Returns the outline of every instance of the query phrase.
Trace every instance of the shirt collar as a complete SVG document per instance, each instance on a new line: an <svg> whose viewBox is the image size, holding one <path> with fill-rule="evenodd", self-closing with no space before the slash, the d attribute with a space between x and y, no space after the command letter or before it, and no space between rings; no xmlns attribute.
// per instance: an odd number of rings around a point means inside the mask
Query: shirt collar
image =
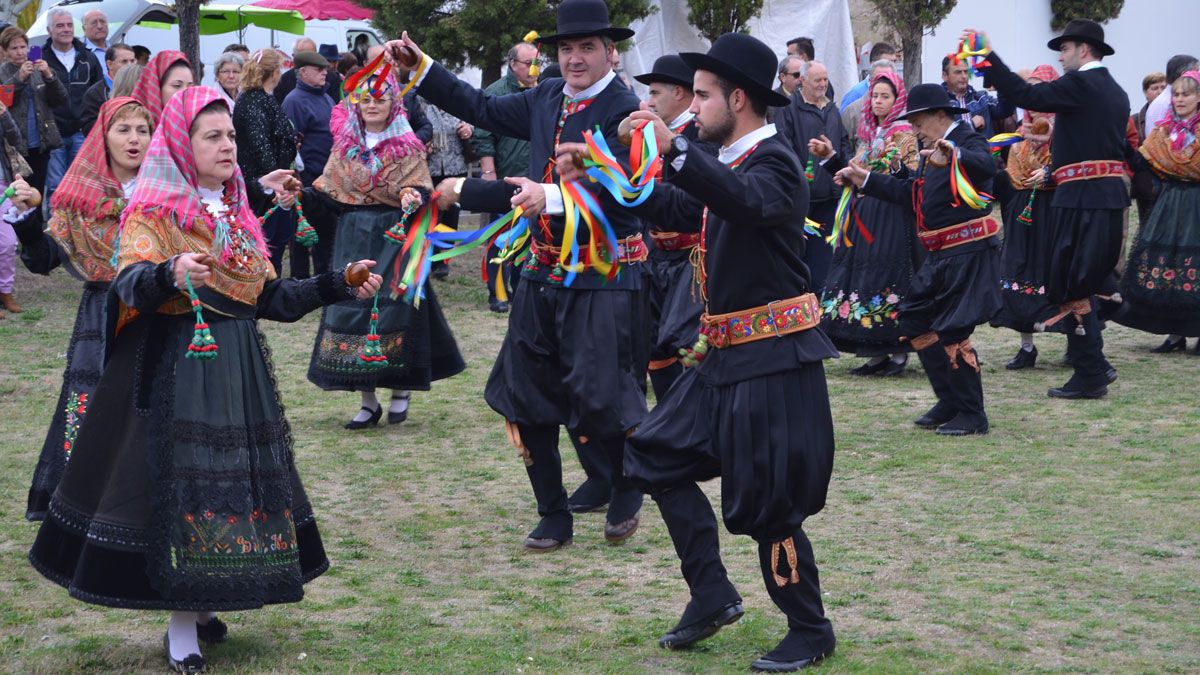
<svg viewBox="0 0 1200 675"><path fill-rule="evenodd" d="M85 37L83 41L85 45L88 49L93 51L98 50L105 51L106 49L105 47L101 47L93 43L90 39Z"/></svg>
<svg viewBox="0 0 1200 675"><path fill-rule="evenodd" d="M573 93L572 88L569 84L564 84L563 93L567 96L574 100L581 100L595 97L607 87L616 77L616 72L610 69L607 74L594 84L581 92Z"/></svg>
<svg viewBox="0 0 1200 675"><path fill-rule="evenodd" d="M757 144L777 134L775 124L767 124L735 140L730 146L720 148L719 159L723 164L731 164Z"/></svg>
<svg viewBox="0 0 1200 675"><path fill-rule="evenodd" d="M1097 60L1086 63L1078 69L1080 72L1099 68L1105 68L1104 64L1101 61Z"/></svg>
<svg viewBox="0 0 1200 675"><path fill-rule="evenodd" d="M963 122L959 119L955 119L943 135L942 138L946 139L955 128Z"/></svg>
<svg viewBox="0 0 1200 675"><path fill-rule="evenodd" d="M686 110L678 116L667 125L672 129L677 129L681 126L691 122L694 117L690 110Z"/></svg>

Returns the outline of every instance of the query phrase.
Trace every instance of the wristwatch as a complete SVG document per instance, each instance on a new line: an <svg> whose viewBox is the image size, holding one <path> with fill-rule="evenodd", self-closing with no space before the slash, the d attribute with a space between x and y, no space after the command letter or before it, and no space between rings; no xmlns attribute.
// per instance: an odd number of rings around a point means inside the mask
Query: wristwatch
<svg viewBox="0 0 1200 675"><path fill-rule="evenodd" d="M670 148L666 154L667 160L673 160L682 155L688 152L690 148L690 144L687 138L680 133L672 139Z"/></svg>

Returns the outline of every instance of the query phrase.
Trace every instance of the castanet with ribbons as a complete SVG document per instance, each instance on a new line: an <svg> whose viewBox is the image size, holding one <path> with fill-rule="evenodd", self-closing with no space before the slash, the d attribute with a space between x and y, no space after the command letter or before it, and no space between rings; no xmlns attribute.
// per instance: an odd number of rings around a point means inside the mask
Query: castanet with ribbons
<svg viewBox="0 0 1200 675"><path fill-rule="evenodd" d="M950 185L952 196L951 204L956 207L962 203L975 210L985 210L994 199L992 195L978 191L971 182L966 172L961 165L957 148L953 142L946 140L953 147L950 153L950 168L951 176Z"/></svg>
<svg viewBox="0 0 1200 675"><path fill-rule="evenodd" d="M958 43L957 51L948 55L952 63L956 65L967 63L971 72L978 76L982 76L981 68L985 68L991 65L985 58L992 50L989 40L983 35L974 31L968 31Z"/></svg>

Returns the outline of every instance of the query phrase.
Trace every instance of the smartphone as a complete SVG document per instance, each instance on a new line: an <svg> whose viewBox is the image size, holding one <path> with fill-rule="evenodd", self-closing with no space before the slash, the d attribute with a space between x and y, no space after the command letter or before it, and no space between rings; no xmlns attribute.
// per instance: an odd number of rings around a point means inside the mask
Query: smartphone
<svg viewBox="0 0 1200 675"><path fill-rule="evenodd" d="M35 45L28 50L27 59L35 62L42 59L42 50L41 46Z"/></svg>

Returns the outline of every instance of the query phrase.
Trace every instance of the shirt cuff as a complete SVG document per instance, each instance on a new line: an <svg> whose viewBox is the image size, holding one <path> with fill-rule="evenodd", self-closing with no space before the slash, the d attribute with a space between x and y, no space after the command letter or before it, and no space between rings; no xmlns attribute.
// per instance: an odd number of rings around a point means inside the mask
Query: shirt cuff
<svg viewBox="0 0 1200 675"><path fill-rule="evenodd" d="M11 224L15 224L22 221L36 209L32 208L29 208L23 211L18 210L18 208L10 203L8 208L3 215L3 220Z"/></svg>
<svg viewBox="0 0 1200 675"><path fill-rule="evenodd" d="M823 166L828 162L833 159L836 155L836 152L823 159L819 162L819 166Z"/></svg>
<svg viewBox="0 0 1200 675"><path fill-rule="evenodd" d="M671 164L672 168L676 171L682 170L686 160L687 153L684 152L672 160Z"/></svg>
<svg viewBox="0 0 1200 675"><path fill-rule="evenodd" d="M418 64L416 73L413 74L411 81L413 90L419 89L423 81L431 69L432 59L426 54L422 54L422 61Z"/></svg>
<svg viewBox="0 0 1200 675"><path fill-rule="evenodd" d="M865 189L867 183L873 174L871 173L873 172L868 172L867 176L864 179L862 186L860 186L859 190Z"/></svg>
<svg viewBox="0 0 1200 675"><path fill-rule="evenodd" d="M558 185L550 184L541 184L545 194L545 203L544 214L552 216L565 214L565 208L561 190Z"/></svg>

